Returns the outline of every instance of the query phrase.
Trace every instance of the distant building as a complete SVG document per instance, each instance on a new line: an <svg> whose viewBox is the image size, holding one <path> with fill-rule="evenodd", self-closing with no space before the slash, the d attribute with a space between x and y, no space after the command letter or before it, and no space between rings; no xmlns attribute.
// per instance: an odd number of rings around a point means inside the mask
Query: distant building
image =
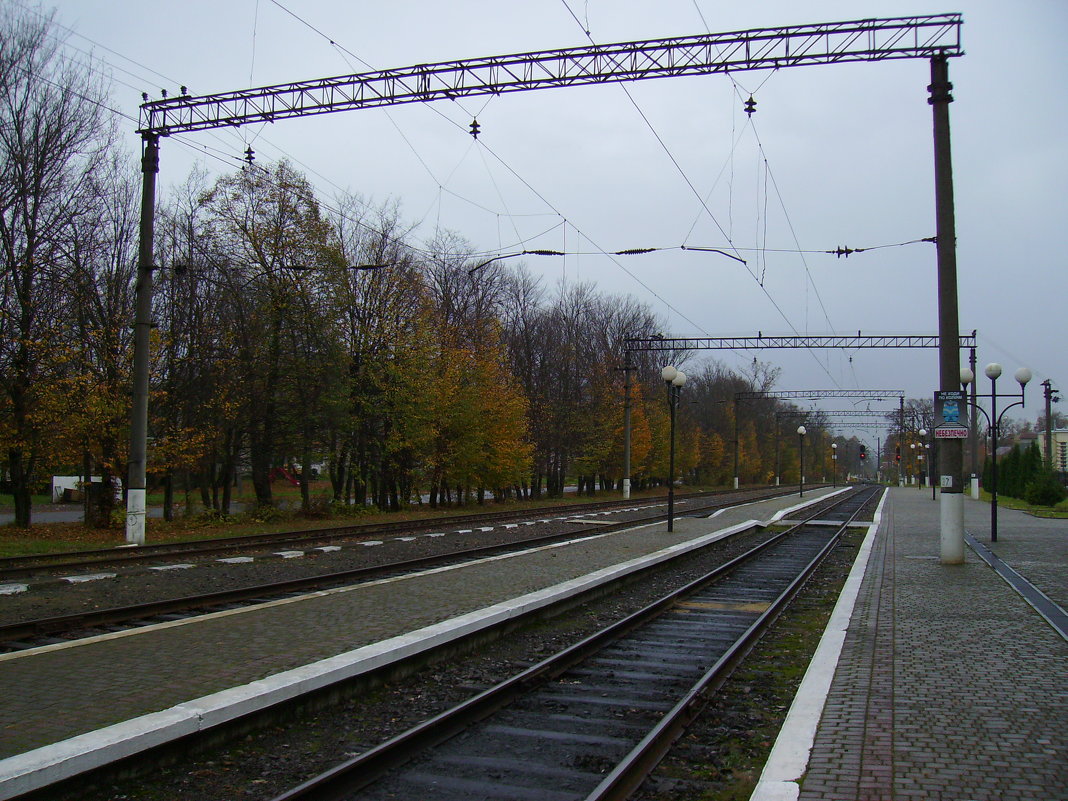
<svg viewBox="0 0 1068 801"><path fill-rule="evenodd" d="M1052 449L1052 466L1055 471L1062 473L1068 472L1068 428L1061 428L1051 431ZM1044 459L1046 458L1045 449L1045 432L1038 432L1037 437L1040 451Z"/></svg>
<svg viewBox="0 0 1068 801"><path fill-rule="evenodd" d="M1024 453L1039 436L1033 431L1029 429L1023 431L1016 437L1015 444L1019 446L1020 450Z"/></svg>

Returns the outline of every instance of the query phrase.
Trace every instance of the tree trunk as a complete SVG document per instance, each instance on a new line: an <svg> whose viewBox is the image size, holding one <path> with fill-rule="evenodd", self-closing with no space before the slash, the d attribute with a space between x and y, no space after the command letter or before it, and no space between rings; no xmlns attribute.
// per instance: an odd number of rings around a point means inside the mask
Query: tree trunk
<svg viewBox="0 0 1068 801"><path fill-rule="evenodd" d="M209 492L214 482L212 477L208 471L203 471L198 481L202 505L205 510L210 510L214 509L211 497Z"/></svg>
<svg viewBox="0 0 1068 801"><path fill-rule="evenodd" d="M301 499L301 506L302 512L306 514L311 511L310 488L310 484L309 479L311 467L311 460L310 437L306 429L302 438L303 442L301 466L299 477L299 483Z"/></svg>
<svg viewBox="0 0 1068 801"><path fill-rule="evenodd" d="M83 491L82 503L83 509L83 524L88 526L92 513L88 489L92 476L92 458L89 450L83 451L83 463L81 480L81 484Z"/></svg>
<svg viewBox="0 0 1068 801"><path fill-rule="evenodd" d="M174 490L173 483L173 470L167 469L164 479L164 497L163 514L164 520L170 522L174 520L173 510Z"/></svg>
<svg viewBox="0 0 1068 801"><path fill-rule="evenodd" d="M271 458L270 451L265 445L261 436L254 436L251 441L250 456L251 477L257 506L270 506L273 502L272 490L270 480Z"/></svg>

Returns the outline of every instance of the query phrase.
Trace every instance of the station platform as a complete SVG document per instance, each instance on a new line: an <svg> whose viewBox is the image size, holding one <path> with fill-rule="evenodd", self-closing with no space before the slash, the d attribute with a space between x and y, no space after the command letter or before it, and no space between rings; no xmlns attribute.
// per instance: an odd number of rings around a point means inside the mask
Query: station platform
<svg viewBox="0 0 1068 801"><path fill-rule="evenodd" d="M802 499L794 494L726 509L710 517L687 517L685 498L677 501L674 532L668 533L664 522L409 575L319 592L230 611L8 654L0 658L0 799L9 798L159 745L426 651L470 633L577 594L614 576L634 571L758 523L767 524L829 494L832 490L809 490Z"/></svg>
<svg viewBox="0 0 1068 801"><path fill-rule="evenodd" d="M1052 625L1068 606L1068 520L1043 519L1000 508L997 543L990 543L990 504L965 498L965 528L975 541L966 548L965 565L940 564L940 505L929 489L893 488L884 499L878 527L871 532L750 801L981 801L999 799L1046 801L1068 798L1068 636ZM1048 621L978 555L986 547L1045 594Z"/></svg>

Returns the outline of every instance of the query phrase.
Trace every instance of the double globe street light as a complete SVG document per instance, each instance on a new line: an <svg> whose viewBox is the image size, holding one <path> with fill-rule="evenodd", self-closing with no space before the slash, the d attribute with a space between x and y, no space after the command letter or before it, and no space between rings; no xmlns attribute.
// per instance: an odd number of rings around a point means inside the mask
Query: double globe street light
<svg viewBox="0 0 1068 801"><path fill-rule="evenodd" d="M675 459L675 434L676 412L678 404L679 392L686 382L687 378L686 374L671 365L662 368L661 374L668 390L668 398L670 417L669 477L668 478L668 503L667 532L673 532L673 504L675 471L674 467Z"/></svg>
<svg viewBox="0 0 1068 801"><path fill-rule="evenodd" d="M991 432L991 542L997 542L998 525L997 504L997 451L1001 419L1008 410L1018 405L1025 407L1025 389L1032 377L1032 371L1026 367L1020 367L1013 376L1020 386L1019 400L1006 406L998 415L997 408L997 398L1016 398L1016 395L997 395L996 381L1004 371L999 363L990 363L985 367L984 372L991 382L991 391L989 395L975 395L976 398L987 397L991 399L991 410L989 415L976 403L973 407L984 414ZM960 382L965 388L976 379L972 369L964 368L960 370Z"/></svg>
<svg viewBox="0 0 1068 801"><path fill-rule="evenodd" d="M799 437L799 497L803 497L804 473L803 475L804 465L804 438L807 433L807 429L803 424L797 427L797 433Z"/></svg>
<svg viewBox="0 0 1068 801"><path fill-rule="evenodd" d="M917 488L922 490L924 481L925 474L923 468L924 456L924 452L927 446L923 441L928 432L925 428L920 428L916 433L920 439L919 443L914 442L910 444L910 448L913 452L913 468L916 473Z"/></svg>

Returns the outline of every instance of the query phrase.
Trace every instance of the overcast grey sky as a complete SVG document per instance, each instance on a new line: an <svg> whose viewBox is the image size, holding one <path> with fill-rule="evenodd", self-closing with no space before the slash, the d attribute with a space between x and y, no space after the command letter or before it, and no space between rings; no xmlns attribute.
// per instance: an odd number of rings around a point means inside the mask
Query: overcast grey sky
<svg viewBox="0 0 1068 801"><path fill-rule="evenodd" d="M163 140L160 185L180 184L196 160L212 173L232 169L250 144L261 161L289 156L328 197L343 188L375 203L397 199L418 240L430 240L437 226L455 231L487 254L544 247L583 255L529 258L526 264L549 284L591 280L605 293L626 293L646 301L666 320L666 336L704 336L807 333L937 334L935 247L921 242L848 257L782 251L875 247L934 236L933 165L927 60L821 66L677 79L551 90L346 113ZM1068 381L1067 282L1063 241L1067 218L1068 2L961 0L951 7L893 0L860 3L823 0L730 3L707 0L391 0L185 0L181 4L127 0L63 0L53 3L72 47L91 51L112 66L115 105L135 116L144 90L154 97L185 84L194 95L420 63L556 48L763 27L961 11L965 56L950 62L961 331L978 330L980 371L990 360L1004 363L1003 392L1015 389L1010 374L1023 363L1034 369L1025 419L1040 412L1041 380ZM938 384L936 351L861 350L848 353L775 351L710 354L736 367L757 357L783 368L778 389L903 389L912 397L929 397ZM612 259L599 252L680 245L740 248L749 266L712 254L675 251ZM741 107L751 91L759 104L750 121ZM476 115L482 132L476 143L466 131ZM131 149L138 147L133 125L126 125Z"/></svg>

